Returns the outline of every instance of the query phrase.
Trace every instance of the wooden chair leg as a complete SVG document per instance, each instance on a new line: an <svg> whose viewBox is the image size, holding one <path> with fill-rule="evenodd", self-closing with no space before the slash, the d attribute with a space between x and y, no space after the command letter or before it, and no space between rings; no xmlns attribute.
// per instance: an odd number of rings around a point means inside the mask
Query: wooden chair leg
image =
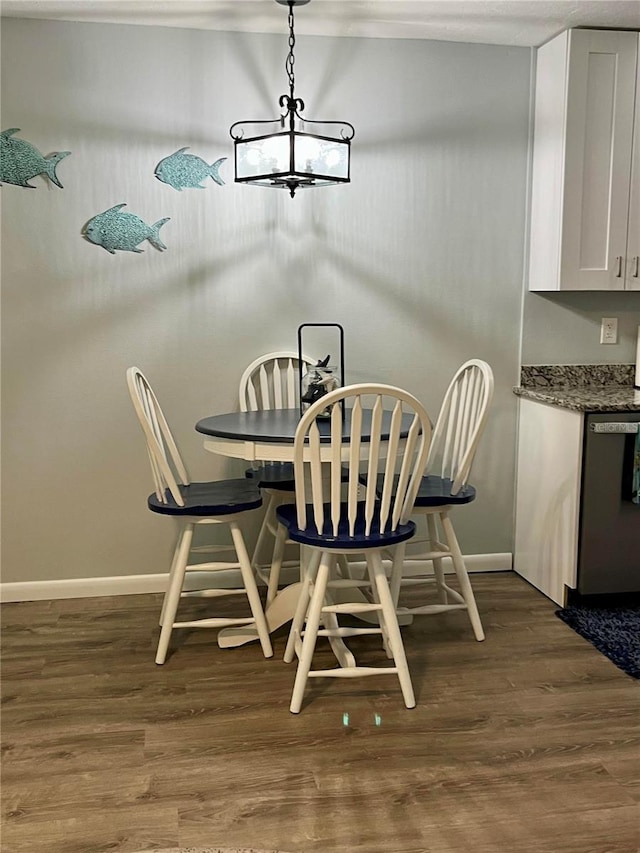
<svg viewBox="0 0 640 853"><path fill-rule="evenodd" d="M445 579L442 558L433 558L433 565L438 595L438 601L443 604L448 603L448 599L445 584ZM435 516L429 512L426 516L429 540L429 550L435 550L438 537Z"/></svg>
<svg viewBox="0 0 640 853"><path fill-rule="evenodd" d="M475 636L478 641L484 640L485 636L473 592L464 561L463 556L456 537L453 526L447 512L441 512L440 516L444 534L451 554L454 567L460 587L460 591L465 603Z"/></svg>
<svg viewBox="0 0 640 853"><path fill-rule="evenodd" d="M389 583L389 589L394 608L397 616L397 612L406 548L405 542L400 544L391 549L391 556L392 562ZM388 659L393 657L388 638L389 637L383 629L383 642ZM372 594L376 603L380 603L376 585L372 584Z"/></svg>
<svg viewBox="0 0 640 853"><path fill-rule="evenodd" d="M160 665L164 664L179 603L192 543L194 527L194 523L186 523L180 535L174 558L174 562L165 599L162 617L162 624L155 662Z"/></svg>
<svg viewBox="0 0 640 853"><path fill-rule="evenodd" d="M375 585L382 610L380 616L381 622L385 623L383 629L387 636L397 671L401 689L406 708L414 708L416 703L402 639L397 619L396 609L390 591L380 553L376 551L367 552L367 562L369 569L371 581Z"/></svg>
<svg viewBox="0 0 640 853"><path fill-rule="evenodd" d="M270 525L273 524L275 517L275 497L272 493L268 493L268 498L265 509L256 543L252 554L251 563L255 572L260 575L260 556L270 531Z"/></svg>
<svg viewBox="0 0 640 853"><path fill-rule="evenodd" d="M278 591L279 581L285 551L287 536L286 528L281 524L277 530L276 535L271 566L268 583L266 602L267 606L271 604L275 597Z"/></svg>
<svg viewBox="0 0 640 853"><path fill-rule="evenodd" d="M403 545L402 559L399 559L397 552L397 545L389 550L386 555L391 559L392 569L389 583L390 591L394 605L397 611L403 575L405 547Z"/></svg>
<svg viewBox="0 0 640 853"><path fill-rule="evenodd" d="M344 579L353 579L350 565L347 556L343 554L339 554L337 558L337 562L339 567L340 572L340 576Z"/></svg>
<svg viewBox="0 0 640 853"><path fill-rule="evenodd" d="M314 550L311 555L307 569L301 583L301 589L289 634L284 656L284 661L288 663L292 662L295 656L296 650L296 643L300 640L305 619L309 605L310 591L311 585L315 579L317 573L321 555L320 550Z"/></svg>
<svg viewBox="0 0 640 853"><path fill-rule="evenodd" d="M180 551L180 546L182 539L182 533L181 531L177 538L168 578L167 587L164 593L159 621L159 626L162 627L164 620L169 589L177 564L178 558Z"/></svg>
<svg viewBox="0 0 640 853"><path fill-rule="evenodd" d="M273 656L273 651L266 620L257 588L253 571L242 533L237 522L231 520L229 524L247 596L264 656L268 658Z"/></svg>
<svg viewBox="0 0 640 853"><path fill-rule="evenodd" d="M301 707L308 676L310 670L321 617L321 612L324 601L330 568L334 559L330 553L324 552L321 559L310 603L302 644L301 652L295 678L290 707L291 713L299 713Z"/></svg>

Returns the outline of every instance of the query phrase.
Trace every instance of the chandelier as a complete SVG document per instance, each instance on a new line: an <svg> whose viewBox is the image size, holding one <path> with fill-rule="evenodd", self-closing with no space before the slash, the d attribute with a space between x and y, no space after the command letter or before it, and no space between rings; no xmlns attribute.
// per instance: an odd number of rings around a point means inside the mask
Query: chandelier
<svg viewBox="0 0 640 853"><path fill-rule="evenodd" d="M294 52L295 43L294 22L294 6L307 4L310 0L276 0L279 4L288 6L289 48L285 66L289 82L289 93L280 97L279 106L286 109L279 118L268 120L237 122L232 125L229 132L234 142L235 166L235 182L286 189L293 198L297 189L350 182L350 144L356 129L348 122L329 122L306 119L301 114L305 107L302 99L295 97ZM250 134L248 129L258 125L275 125L273 132L261 134L256 127Z"/></svg>

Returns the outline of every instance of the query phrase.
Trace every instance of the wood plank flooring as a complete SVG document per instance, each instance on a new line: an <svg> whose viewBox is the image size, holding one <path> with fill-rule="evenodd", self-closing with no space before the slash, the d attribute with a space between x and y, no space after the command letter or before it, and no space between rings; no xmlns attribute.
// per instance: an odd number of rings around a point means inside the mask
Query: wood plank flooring
<svg viewBox="0 0 640 853"><path fill-rule="evenodd" d="M477 644L464 612L419 618L403 632L418 703L416 710L405 710L395 677L314 680L300 716L288 713L295 666L282 663L286 631L275 634L275 658L265 661L257 644L233 650L219 650L212 630L174 632L171 656L162 668L153 664L160 596L152 595L7 604L2 606L2 853L120 853L174 846L253 846L299 853L632 853L640 851L640 686L554 616L555 605L511 572L471 576L488 639ZM360 638L350 644L362 661L381 662L376 638Z"/></svg>

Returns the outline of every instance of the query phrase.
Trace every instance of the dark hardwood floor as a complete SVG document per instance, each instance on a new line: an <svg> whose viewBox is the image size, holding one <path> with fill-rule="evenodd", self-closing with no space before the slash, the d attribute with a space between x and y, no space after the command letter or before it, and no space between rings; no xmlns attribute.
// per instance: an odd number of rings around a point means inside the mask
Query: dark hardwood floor
<svg viewBox="0 0 640 853"><path fill-rule="evenodd" d="M275 658L265 661L257 644L233 650L219 650L212 630L174 632L171 656L162 668L153 664L160 596L148 595L3 605L2 853L119 853L174 846L252 846L301 853L636 853L640 848L640 686L554 616L555 605L511 572L471 576L488 639L477 644L464 612L419 618L403 632L419 706L405 710L395 677L316 680L299 716L288 713L295 666L282 663L286 632L275 634ZM364 660L381 660L367 651L377 637L351 643Z"/></svg>

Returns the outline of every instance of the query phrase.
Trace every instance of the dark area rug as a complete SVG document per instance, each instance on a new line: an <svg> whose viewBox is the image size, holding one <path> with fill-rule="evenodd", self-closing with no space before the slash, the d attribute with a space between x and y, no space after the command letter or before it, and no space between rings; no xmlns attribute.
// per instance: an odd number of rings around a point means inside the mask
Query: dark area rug
<svg viewBox="0 0 640 853"><path fill-rule="evenodd" d="M640 678L640 607L613 607L579 606L575 605L556 611L556 615L581 636L590 642L624 672L635 678Z"/></svg>

